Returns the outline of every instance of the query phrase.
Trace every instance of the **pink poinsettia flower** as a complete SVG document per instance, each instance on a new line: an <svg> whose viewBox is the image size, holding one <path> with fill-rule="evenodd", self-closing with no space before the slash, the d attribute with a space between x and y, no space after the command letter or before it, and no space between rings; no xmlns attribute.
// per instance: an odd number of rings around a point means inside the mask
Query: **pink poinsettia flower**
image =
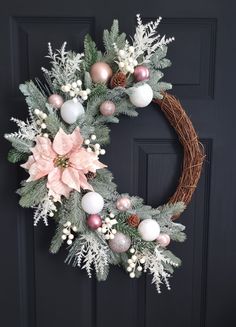
<svg viewBox="0 0 236 327"><path fill-rule="evenodd" d="M21 166L28 170L30 176L27 181L35 181L47 175L47 187L49 190L49 194L53 197L55 201L60 201L62 195L68 197L71 190L76 190L80 192L81 188L83 189L94 190L88 182L85 174L89 172L95 173L97 169L107 167L98 160L98 156L93 152L88 152L83 146L83 137L81 136L80 129L77 127L72 134L67 134L61 129L59 130L52 143L48 137L37 136L35 147L31 148L32 153L27 162Z"/></svg>

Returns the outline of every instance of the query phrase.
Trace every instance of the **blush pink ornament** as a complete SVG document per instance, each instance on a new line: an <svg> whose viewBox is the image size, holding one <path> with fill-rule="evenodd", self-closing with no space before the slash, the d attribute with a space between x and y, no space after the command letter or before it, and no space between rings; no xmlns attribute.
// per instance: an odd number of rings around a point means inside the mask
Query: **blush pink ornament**
<svg viewBox="0 0 236 327"><path fill-rule="evenodd" d="M100 227L102 226L102 220L100 215L96 214L92 214L88 216L87 220L87 224L90 229L95 230Z"/></svg>
<svg viewBox="0 0 236 327"><path fill-rule="evenodd" d="M48 103L52 105L53 107L57 109L61 108L62 104L63 106L64 101L62 97L63 96L61 96L57 94L53 94L51 95L50 95L48 99Z"/></svg>
<svg viewBox="0 0 236 327"><path fill-rule="evenodd" d="M119 211L126 211L131 208L131 202L129 198L127 197L120 197L116 202L116 206Z"/></svg>
<svg viewBox="0 0 236 327"><path fill-rule="evenodd" d="M110 116L114 114L115 112L115 108L116 110L115 104L111 101L104 101L100 106L100 111L103 116Z"/></svg>
<svg viewBox="0 0 236 327"><path fill-rule="evenodd" d="M98 62L94 64L93 64L90 71L91 77L93 82L96 83L108 83L112 76L112 70L110 66L107 63L103 62Z"/></svg>
<svg viewBox="0 0 236 327"><path fill-rule="evenodd" d="M164 233L160 233L160 234L156 240L156 241L161 247L165 247L169 245L170 241L170 237L169 235Z"/></svg>
<svg viewBox="0 0 236 327"><path fill-rule="evenodd" d="M149 79L150 74L149 69L145 66L139 65L141 66L136 66L134 70L134 77L136 82L143 81Z"/></svg>
<svg viewBox="0 0 236 327"><path fill-rule="evenodd" d="M131 240L129 236L124 234L120 232L117 232L114 236L114 238L109 240L109 246L113 252L119 253L123 253L127 251L130 248L131 244Z"/></svg>
<svg viewBox="0 0 236 327"><path fill-rule="evenodd" d="M83 137L81 136L80 129L77 127L72 134L67 134L60 128L52 143L48 137L37 136L36 141L36 145L31 149L32 153L27 162L21 166L28 170L30 176L27 181L34 181L46 176L47 176L47 187L49 191L48 195L53 197L54 201L60 201L62 195L68 197L70 192L76 189L79 193L81 188L83 189L94 190L88 182L85 174L89 172L95 173L97 169L107 167L99 161L97 155L93 152L87 152L83 145Z"/></svg>

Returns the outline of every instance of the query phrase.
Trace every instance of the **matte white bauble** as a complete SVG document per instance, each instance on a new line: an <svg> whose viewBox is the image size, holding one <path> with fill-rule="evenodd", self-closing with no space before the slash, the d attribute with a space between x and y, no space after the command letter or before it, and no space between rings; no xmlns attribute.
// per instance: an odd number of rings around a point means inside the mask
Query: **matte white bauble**
<svg viewBox="0 0 236 327"><path fill-rule="evenodd" d="M144 241L152 241L156 240L160 233L160 227L156 220L152 219L146 219L142 220L138 227L138 231L141 237Z"/></svg>
<svg viewBox="0 0 236 327"><path fill-rule="evenodd" d="M88 192L82 197L81 204L82 208L86 213L91 214L96 214L100 212L103 208L104 204L104 200L102 196L99 193L95 192Z"/></svg>
<svg viewBox="0 0 236 327"><path fill-rule="evenodd" d="M153 91L151 87L147 84L145 83L139 86L130 88L129 91L129 98L132 104L137 107L141 107L140 108L148 106L151 102L153 98Z"/></svg>
<svg viewBox="0 0 236 327"><path fill-rule="evenodd" d="M83 105L79 102L74 102L73 100L69 100L65 102L64 103L61 107L60 111L62 119L66 122L66 123L71 124L75 123L79 116L80 116L85 113Z"/></svg>

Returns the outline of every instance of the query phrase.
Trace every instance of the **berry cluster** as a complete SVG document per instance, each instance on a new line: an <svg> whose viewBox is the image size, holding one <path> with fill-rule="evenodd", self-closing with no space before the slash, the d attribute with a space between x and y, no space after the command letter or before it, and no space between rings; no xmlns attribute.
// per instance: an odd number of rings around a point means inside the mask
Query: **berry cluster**
<svg viewBox="0 0 236 327"><path fill-rule="evenodd" d="M106 217L103 222L101 227L98 228L97 231L103 234L104 234L104 238L107 240L112 239L114 239L114 236L117 232L118 231L114 228L113 227L116 223L117 225L117 220L113 217L115 217L113 213L110 213L110 217Z"/></svg>
<svg viewBox="0 0 236 327"><path fill-rule="evenodd" d="M82 87L82 82L81 80L77 80L77 81L70 84L69 83L65 85L62 86L61 89L64 93L68 93L73 99L76 103L78 101L77 98L78 96L81 97L82 100L85 101L88 99L88 95L92 92L91 91L90 89L83 90Z"/></svg>
<svg viewBox="0 0 236 327"><path fill-rule="evenodd" d="M139 272L141 272L143 269L142 265L145 263L145 257L141 254L137 252L133 247L132 249L131 247L130 252L133 255L127 261L128 265L127 270L129 272L129 276L132 278L135 278L135 274L136 270Z"/></svg>
<svg viewBox="0 0 236 327"><path fill-rule="evenodd" d="M63 241L67 239L67 244L70 245L72 244L72 240L74 239L74 233L73 235L71 231L76 232L77 232L77 228L74 224L72 227L72 223L69 221L68 221L62 226L64 226L63 233L61 237Z"/></svg>
<svg viewBox="0 0 236 327"><path fill-rule="evenodd" d="M41 127L41 130L45 130L47 127L47 125L45 123L45 119L47 118L47 114L42 111L38 109L36 109L35 108L34 113L37 117L36 124ZM43 133L44 138L45 137L48 137L48 134L47 133Z"/></svg>
<svg viewBox="0 0 236 327"><path fill-rule="evenodd" d="M94 151L96 155L104 155L106 153L105 149L101 149L101 148L100 144L96 143L94 145L94 141L95 142L97 137L95 136L97 135L92 134L90 137L90 139L86 139L84 142L84 143L87 147L87 151L90 152Z"/></svg>

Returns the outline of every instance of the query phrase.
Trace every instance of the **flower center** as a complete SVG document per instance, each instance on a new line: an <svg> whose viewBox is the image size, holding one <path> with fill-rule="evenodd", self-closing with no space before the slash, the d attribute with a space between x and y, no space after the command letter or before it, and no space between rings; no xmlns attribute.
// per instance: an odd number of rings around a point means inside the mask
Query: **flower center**
<svg viewBox="0 0 236 327"><path fill-rule="evenodd" d="M55 157L54 164L56 167L67 168L69 167L69 158L65 157L67 156L58 155L56 159Z"/></svg>

